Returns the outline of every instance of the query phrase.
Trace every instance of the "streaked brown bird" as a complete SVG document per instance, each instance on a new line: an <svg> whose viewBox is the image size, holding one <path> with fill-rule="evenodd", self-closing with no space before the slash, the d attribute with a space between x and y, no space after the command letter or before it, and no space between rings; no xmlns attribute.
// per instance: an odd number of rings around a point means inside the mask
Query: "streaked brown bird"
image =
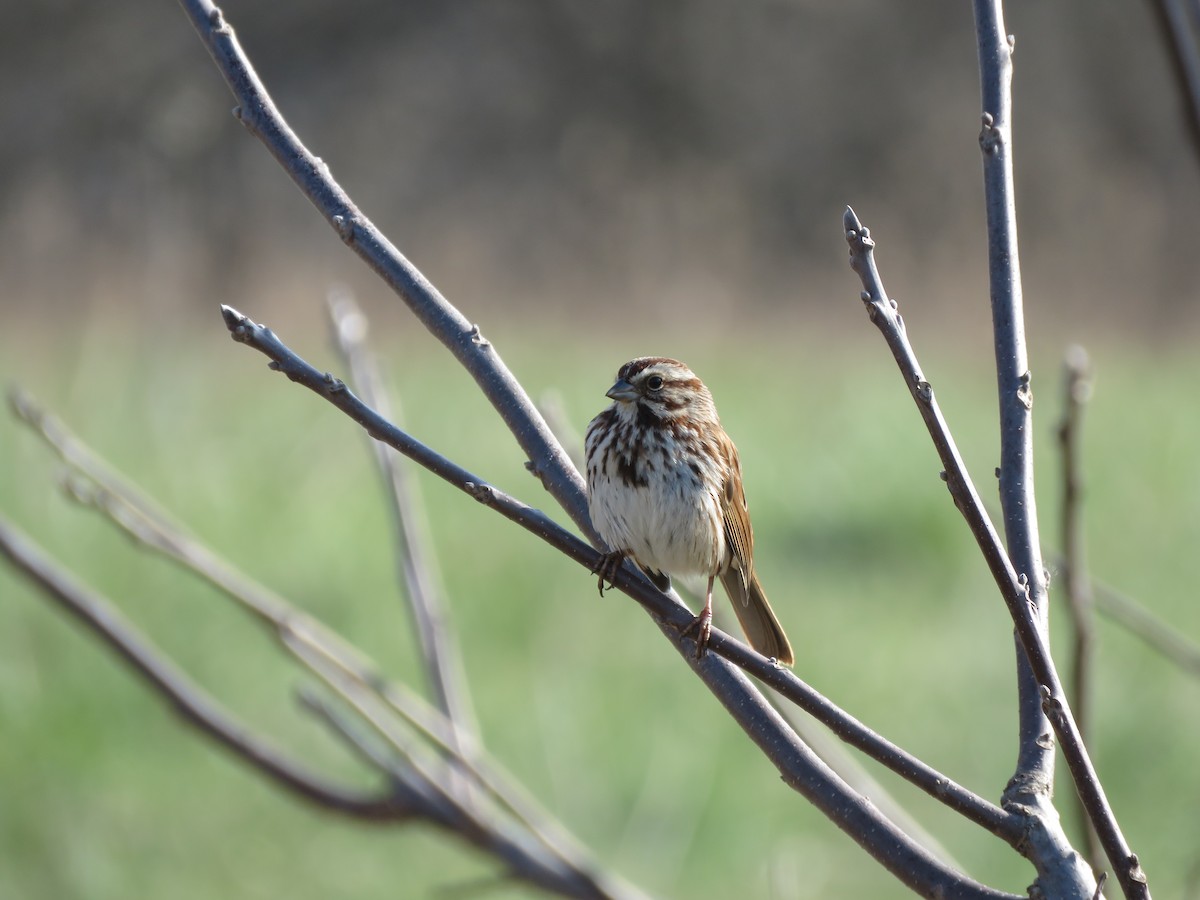
<svg viewBox="0 0 1200 900"><path fill-rule="evenodd" d="M753 537L737 449L722 427L710 391L684 363L665 357L642 357L624 364L607 394L614 402L589 423L585 441L589 510L593 524L611 549L597 569L601 594L625 558L630 558L664 591L669 585L669 575L707 577L705 607L684 633L696 632L698 658L705 653L711 630L713 582L719 576L750 645L759 652L789 666L794 662L792 648L770 605L753 568Z"/></svg>

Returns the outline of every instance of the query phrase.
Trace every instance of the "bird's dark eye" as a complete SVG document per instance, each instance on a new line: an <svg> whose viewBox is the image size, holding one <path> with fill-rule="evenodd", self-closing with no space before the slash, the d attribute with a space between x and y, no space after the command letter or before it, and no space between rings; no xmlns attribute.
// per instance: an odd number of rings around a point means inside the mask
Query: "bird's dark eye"
<svg viewBox="0 0 1200 900"><path fill-rule="evenodd" d="M661 390L664 384L664 380L661 376L653 375L647 379L646 383L648 390L656 392Z"/></svg>

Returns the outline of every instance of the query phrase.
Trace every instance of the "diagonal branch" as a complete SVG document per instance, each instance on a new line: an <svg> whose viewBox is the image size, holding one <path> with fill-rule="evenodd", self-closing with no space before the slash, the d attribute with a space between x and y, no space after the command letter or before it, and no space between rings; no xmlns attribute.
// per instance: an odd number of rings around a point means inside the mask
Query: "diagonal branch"
<svg viewBox="0 0 1200 900"><path fill-rule="evenodd" d="M310 694L305 701L308 708L329 724L359 756L419 793L424 803L423 814L439 826L504 862L511 876L563 896L604 900L640 900L642 894L598 869L587 857L565 852L546 841L544 835L521 827L505 827L502 823L509 810L486 807L458 790L458 780L430 767L427 760L407 747L407 735L397 731L395 718L379 693L320 662L313 669L353 715L334 705L318 701ZM456 774L474 774L468 761L459 756Z"/></svg>
<svg viewBox="0 0 1200 900"><path fill-rule="evenodd" d="M1014 622L1016 633L1038 683L1050 693L1042 700L1076 786L1113 867L1123 874L1122 884L1141 885L1144 892L1129 895L1148 898L1143 872L1123 837L1066 702L1060 680L1029 599L1027 581L1016 572L981 501L909 341L895 302L886 294L873 257L874 242L851 208L844 215L845 234L850 248L850 264L865 288L861 295L870 318L884 336L930 434L945 470L943 475L957 508L963 515L1000 590ZM1078 889L1093 880L1063 836L1052 808L1031 820L1030 853L1041 877L1065 875L1067 881L1047 887L1049 896L1078 896ZM1065 872L1063 866L1073 866L1073 873ZM1085 891L1090 897L1095 885Z"/></svg>
<svg viewBox="0 0 1200 900"><path fill-rule="evenodd" d="M80 584L4 518L0 516L0 551L10 562L70 614L83 623L153 687L188 724L211 737L274 782L317 806L357 818L380 821L408 819L416 815L415 799L398 785L380 793L364 794L337 787L281 751L233 717L231 713L188 678L126 620L117 608L106 598Z"/></svg>
<svg viewBox="0 0 1200 900"><path fill-rule="evenodd" d="M242 49L233 30L211 0L179 0L239 104L234 113L251 134L259 139L342 239L404 301L425 327L454 354L501 416L529 459L528 466L584 534L596 539L587 510L583 480L517 380L507 368L492 344L400 253L361 211L333 178L327 165L305 147L278 111Z"/></svg>

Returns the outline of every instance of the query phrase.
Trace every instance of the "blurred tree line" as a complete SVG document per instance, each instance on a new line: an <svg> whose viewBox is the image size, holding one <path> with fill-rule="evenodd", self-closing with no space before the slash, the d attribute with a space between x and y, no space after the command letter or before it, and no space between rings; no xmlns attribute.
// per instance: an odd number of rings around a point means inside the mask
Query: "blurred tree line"
<svg viewBox="0 0 1200 900"><path fill-rule="evenodd" d="M222 6L286 117L372 219L453 299L476 309L523 303L557 317L665 316L682 305L717 318L770 316L793 304L803 311L854 293L839 227L842 207L851 202L873 223L894 285L915 284L952 321L965 289L984 292L976 55L970 5L879 0L655 0L436 0L295 0L286 4L233 0ZM211 311L217 299L254 292L292 301L318 279L368 280L263 152L229 116L232 99L173 1L7 3L0 38L0 302L8 315L120 303L137 312ZM1164 48L1145 0L1011 3L1008 22L1016 35L1015 142L1027 301L1062 318L1085 314L1148 333L1200 323L1194 296L1198 255L1179 251L1178 231L1200 206L1200 179Z"/></svg>

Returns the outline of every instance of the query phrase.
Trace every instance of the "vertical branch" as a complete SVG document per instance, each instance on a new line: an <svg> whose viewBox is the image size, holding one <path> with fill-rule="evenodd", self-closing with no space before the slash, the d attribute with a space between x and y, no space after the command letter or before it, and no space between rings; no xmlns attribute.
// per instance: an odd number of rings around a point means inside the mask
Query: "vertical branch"
<svg viewBox="0 0 1200 900"><path fill-rule="evenodd" d="M1012 39L1005 34L1000 0L975 0L983 109L980 142L983 160L989 258L989 276L998 382L1001 444L999 482L1004 531L1008 553L1018 574L1026 580L1033 613L1044 640L1048 637L1045 573L1040 551L1033 477L1032 436L1032 391L1024 329L1022 292L1017 242L1011 132ZM1040 687L1018 647L1019 750L1016 771L1005 794L1007 803L1039 802L1053 791L1054 747L1045 737L1050 729L1041 708Z"/></svg>
<svg viewBox="0 0 1200 900"><path fill-rule="evenodd" d="M1064 396L1063 415L1058 431L1062 468L1061 537L1063 552L1064 593L1067 599L1073 633L1071 667L1068 696L1081 735L1086 742L1090 731L1090 673L1092 669L1094 637L1094 612L1091 588L1085 562L1085 548L1081 513L1082 487L1080 460L1080 433L1083 408L1090 395L1091 385L1088 356L1082 347L1074 346L1068 349L1064 365ZM1088 856L1094 870L1102 868L1103 852L1081 802L1074 794L1077 819L1088 843Z"/></svg>
<svg viewBox="0 0 1200 900"><path fill-rule="evenodd" d="M397 559L399 571L435 704L454 727L456 750L470 758L470 748L460 745L477 731L454 632L448 627L446 612L435 576L436 566L430 549L415 482L406 459L375 439L369 441L379 471L386 484L397 541ZM365 402L391 421L398 421L397 410L393 410L376 360L367 347L367 319L351 295L345 291L335 291L327 298L336 344L350 371L354 387Z"/></svg>
<svg viewBox="0 0 1200 900"><path fill-rule="evenodd" d="M1034 634L1018 636L1019 749L1016 771L1005 792L1004 805L1024 807L1051 842L1068 852L1052 802L1054 747L1050 729L1058 736L1077 790L1098 832L1126 897L1149 897L1146 879L1136 856L1132 853L1110 809L1049 656L1040 659L1048 643L1047 579L1040 550L1035 497L1032 449L1032 392L1025 337L1017 236L1012 151L1011 91L1013 38L1005 33L1002 0L974 0L983 105L981 134L989 256L989 277L996 357L1001 433L1000 495L1008 555L1025 591ZM1054 867L1054 875L1076 868L1075 881L1082 879L1071 850ZM1051 874L1039 865L1039 875Z"/></svg>

